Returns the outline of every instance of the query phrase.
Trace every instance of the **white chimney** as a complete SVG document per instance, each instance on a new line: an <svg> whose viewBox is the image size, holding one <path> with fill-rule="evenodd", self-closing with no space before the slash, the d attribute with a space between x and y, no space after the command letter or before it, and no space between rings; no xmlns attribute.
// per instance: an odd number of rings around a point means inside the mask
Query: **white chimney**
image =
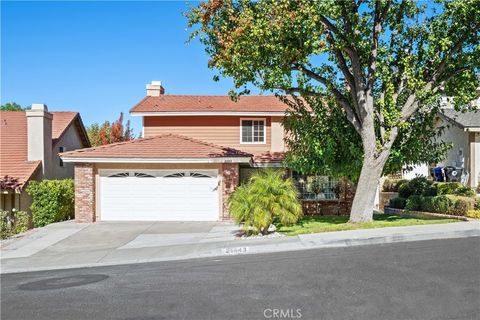
<svg viewBox="0 0 480 320"><path fill-rule="evenodd" d="M148 96L158 97L159 96L164 94L164 89L162 85L161 81L151 81L151 83L146 85L147 95Z"/></svg>
<svg viewBox="0 0 480 320"><path fill-rule="evenodd" d="M52 121L53 115L48 112L48 107L44 104L32 104L31 109L26 111L27 121L27 134L28 156L28 161L42 160L42 173L47 179L50 173L49 169L52 161Z"/></svg>

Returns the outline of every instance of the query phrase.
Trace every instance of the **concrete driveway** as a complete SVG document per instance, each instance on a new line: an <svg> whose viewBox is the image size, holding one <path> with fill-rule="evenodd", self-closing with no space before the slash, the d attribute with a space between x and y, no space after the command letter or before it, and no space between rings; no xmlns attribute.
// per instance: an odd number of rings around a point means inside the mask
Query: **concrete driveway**
<svg viewBox="0 0 480 320"><path fill-rule="evenodd" d="M114 263L126 260L135 260L135 256L148 256L153 249L160 252L154 252L150 254L161 255L162 251L182 250L182 246L213 242L235 240L235 235L239 228L230 222L99 222L92 224L78 224L72 221L52 224L32 231L20 238L2 242L1 255L1 266L3 271L18 267L34 266L39 267L60 267L64 265L88 265L103 262L109 262Z"/></svg>

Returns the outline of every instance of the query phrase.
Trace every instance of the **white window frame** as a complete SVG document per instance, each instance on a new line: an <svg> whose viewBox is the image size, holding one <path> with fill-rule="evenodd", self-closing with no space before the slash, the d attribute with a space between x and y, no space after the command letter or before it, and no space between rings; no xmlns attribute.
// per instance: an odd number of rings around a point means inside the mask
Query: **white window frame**
<svg viewBox="0 0 480 320"><path fill-rule="evenodd" d="M240 144L266 144L267 142L267 123L266 118L240 118ZM264 141L262 142L253 142L255 141L249 142L244 142L242 138L243 138L242 133L243 132L242 127L243 129L242 122L244 121L263 121L264 125L264 129L263 131L264 135L263 137ZM253 131L252 134L253 136Z"/></svg>

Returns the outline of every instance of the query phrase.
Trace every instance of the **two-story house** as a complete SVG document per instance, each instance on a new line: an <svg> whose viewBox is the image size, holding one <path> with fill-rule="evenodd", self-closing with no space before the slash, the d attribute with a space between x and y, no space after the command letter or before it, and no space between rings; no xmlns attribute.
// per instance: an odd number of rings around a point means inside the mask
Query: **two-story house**
<svg viewBox="0 0 480 320"><path fill-rule="evenodd" d="M62 158L64 162L75 163L76 220L80 222L91 222L99 220L114 220L211 221L228 219L227 200L241 179L247 178L256 167L281 167L284 156L284 132L281 122L288 107L274 96L242 96L235 102L228 96L206 96L166 95L160 82L153 82L147 85L147 96L130 110L131 115L142 117L143 137L137 140L63 153Z"/></svg>
<svg viewBox="0 0 480 320"><path fill-rule="evenodd" d="M90 143L80 116L79 112L49 112L47 106L43 104L33 104L30 110L24 111L0 111L0 179L5 179L6 176L16 181L12 188L1 188L0 193L0 210L10 211L14 209L24 211L28 211L31 204L31 199L25 191L26 187L31 180L74 178L74 164L63 162L59 156L60 152L90 147Z"/></svg>

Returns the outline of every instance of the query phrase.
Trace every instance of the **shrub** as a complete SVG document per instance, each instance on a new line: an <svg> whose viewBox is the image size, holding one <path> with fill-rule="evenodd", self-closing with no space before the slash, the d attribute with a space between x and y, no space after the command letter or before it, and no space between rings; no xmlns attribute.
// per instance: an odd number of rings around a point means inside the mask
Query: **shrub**
<svg viewBox="0 0 480 320"><path fill-rule="evenodd" d="M423 197L419 195L412 195L406 200L405 209L408 210L414 211L418 211L422 210L422 207Z"/></svg>
<svg viewBox="0 0 480 320"><path fill-rule="evenodd" d="M436 182L435 184L437 188L437 191L438 195L444 195L451 194L455 194L455 191L463 186L461 183L457 182Z"/></svg>
<svg viewBox="0 0 480 320"><path fill-rule="evenodd" d="M475 206L475 199L468 197L450 195L446 196L451 200L452 204L452 205L449 210L448 213L454 215L464 216L466 215L468 211L473 210Z"/></svg>
<svg viewBox="0 0 480 320"><path fill-rule="evenodd" d="M476 197L475 200L475 204L474 206L475 210L480 210L480 197Z"/></svg>
<svg viewBox="0 0 480 320"><path fill-rule="evenodd" d="M286 225L292 224L298 221L303 215L302 209L293 180L282 178L282 171L266 170L255 174L251 178L248 183L237 188L229 198L228 202L230 211L234 219L238 223L244 223L243 227L245 232L249 232L252 227L255 232L267 233L269 227L276 218L281 224Z"/></svg>
<svg viewBox="0 0 480 320"><path fill-rule="evenodd" d="M6 211L0 211L0 238L4 239L14 235L20 233L27 231L29 227L29 216L27 212L21 211L17 211L13 213Z"/></svg>
<svg viewBox="0 0 480 320"><path fill-rule="evenodd" d="M471 218L480 219L480 210L469 210L466 215L466 216Z"/></svg>
<svg viewBox="0 0 480 320"><path fill-rule="evenodd" d="M451 200L446 196L442 195L438 196L432 197L424 197L422 203L422 211L437 213L442 213L447 214L450 209L452 205L453 205Z"/></svg>
<svg viewBox="0 0 480 320"><path fill-rule="evenodd" d="M477 186L475 191L476 191L477 194L480 194L480 181Z"/></svg>
<svg viewBox="0 0 480 320"><path fill-rule="evenodd" d="M390 201L389 206L393 208L402 209L404 209L406 205L406 199L401 197L397 197L390 199Z"/></svg>
<svg viewBox="0 0 480 320"><path fill-rule="evenodd" d="M66 179L64 180L52 180L34 181L30 182L26 190L28 194L32 197L32 205L31 205L33 224L36 227L44 226L48 224L73 218L74 212L74 184L72 179Z"/></svg>
<svg viewBox="0 0 480 320"><path fill-rule="evenodd" d="M472 189L466 186L462 186L458 188L454 191L455 196L456 195L468 197L475 197L476 195L475 191Z"/></svg>
<svg viewBox="0 0 480 320"><path fill-rule="evenodd" d="M431 197L436 196L438 195L437 188L438 187L434 184L431 184L424 190L422 194L423 196L427 196Z"/></svg>
<svg viewBox="0 0 480 320"><path fill-rule="evenodd" d="M401 184L398 189L399 196L406 199L407 198L411 195L413 194L411 190L408 182Z"/></svg>
<svg viewBox="0 0 480 320"><path fill-rule="evenodd" d="M426 179L428 178L420 176L416 177L408 182L409 188L411 192L412 195L422 195L425 191L426 189L432 185L432 182Z"/></svg>

